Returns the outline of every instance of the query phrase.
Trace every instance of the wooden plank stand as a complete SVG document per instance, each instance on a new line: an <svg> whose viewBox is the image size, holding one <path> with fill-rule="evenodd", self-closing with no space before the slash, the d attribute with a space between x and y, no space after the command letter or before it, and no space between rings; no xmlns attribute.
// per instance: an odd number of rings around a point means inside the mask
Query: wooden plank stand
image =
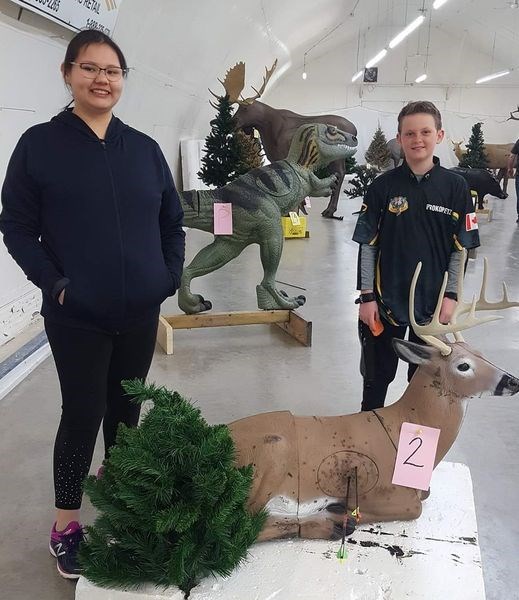
<svg viewBox="0 0 519 600"><path fill-rule="evenodd" d="M289 335L305 346L311 346L312 323L302 318L295 310L260 310L256 311L239 311L215 313L204 313L191 315L181 314L168 316L160 315L157 337L158 343L168 355L173 354L173 329L187 329L207 327L233 326L255 324L273 324L281 328Z"/></svg>

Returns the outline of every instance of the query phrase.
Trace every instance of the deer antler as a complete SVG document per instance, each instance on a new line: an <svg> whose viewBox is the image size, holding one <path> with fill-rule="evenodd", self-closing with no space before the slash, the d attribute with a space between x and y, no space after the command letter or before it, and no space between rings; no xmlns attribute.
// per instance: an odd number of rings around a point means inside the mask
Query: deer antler
<svg viewBox="0 0 519 600"><path fill-rule="evenodd" d="M418 263L412 280L409 298L409 312L410 322L416 335L429 344L439 349L443 356L447 356L452 352L452 348L444 341L435 336L444 334L453 333L456 341L460 342L464 341L459 332L480 324L501 319L501 316L494 315L478 319L475 315L476 310L487 310L519 306L519 302L509 302L505 284L503 299L496 303L490 303L485 299L487 266L485 261L483 280L479 300L474 297L471 303L462 301L463 287L463 266L465 262L466 253L464 249L461 264L458 276L457 289L459 301L450 324L440 323L439 318L445 290L447 285L448 273L445 273L434 314L430 323L423 325L417 324L415 317L414 300L417 283L421 269L422 263ZM466 315L463 321L458 321L458 316Z"/></svg>
<svg viewBox="0 0 519 600"><path fill-rule="evenodd" d="M519 111L519 106L518 104L518 109L510 112L510 117L506 120L519 120L519 117L515 117L514 118L513 113L518 113Z"/></svg>
<svg viewBox="0 0 519 600"><path fill-rule="evenodd" d="M503 295L501 300L496 302L490 302L486 299L488 268L488 261L485 256L484 261L483 276L479 296L475 304L475 311L492 310L499 310L519 306L519 302L515 301L510 301L508 295L508 290L505 282L502 282ZM472 310L472 303L468 303L462 300L463 283L462 276L459 276L457 284L458 300L458 304L453 315L452 322L456 322L457 318L462 315ZM464 341L460 333L455 334L456 341Z"/></svg>
<svg viewBox="0 0 519 600"><path fill-rule="evenodd" d="M265 89L267 84L271 77L277 65L277 58L270 69L265 68L265 75L263 78L263 82L260 90L256 90L252 85L251 87L256 93L256 95L248 98L243 98L237 102L240 104L247 104L247 105L251 104L262 95Z"/></svg>

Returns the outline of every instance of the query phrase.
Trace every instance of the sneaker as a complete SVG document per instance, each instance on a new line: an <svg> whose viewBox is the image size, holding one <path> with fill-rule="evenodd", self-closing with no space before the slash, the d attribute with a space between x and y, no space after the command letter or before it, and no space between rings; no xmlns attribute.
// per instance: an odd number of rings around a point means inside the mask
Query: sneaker
<svg viewBox="0 0 519 600"><path fill-rule="evenodd" d="M55 523L52 529L49 545L49 549L51 553L57 560L57 570L62 577L69 579L78 579L81 573L77 557L80 542L83 540L83 531L81 526L76 520L69 523L64 532L57 532Z"/></svg>

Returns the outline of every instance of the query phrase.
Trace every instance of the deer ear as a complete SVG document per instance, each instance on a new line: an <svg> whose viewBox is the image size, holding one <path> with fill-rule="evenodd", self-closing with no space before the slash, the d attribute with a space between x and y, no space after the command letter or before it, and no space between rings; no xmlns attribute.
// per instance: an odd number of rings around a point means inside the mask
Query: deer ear
<svg viewBox="0 0 519 600"><path fill-rule="evenodd" d="M395 351L399 358L413 364L421 365L427 363L435 356L439 354L439 350L433 347L414 343L406 340L401 340L397 338L393 338L392 343Z"/></svg>

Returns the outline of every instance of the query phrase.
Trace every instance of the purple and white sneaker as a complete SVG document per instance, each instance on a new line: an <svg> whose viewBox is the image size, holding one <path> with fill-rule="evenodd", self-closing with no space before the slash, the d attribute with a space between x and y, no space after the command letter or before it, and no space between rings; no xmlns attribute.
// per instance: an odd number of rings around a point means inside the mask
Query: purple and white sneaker
<svg viewBox="0 0 519 600"><path fill-rule="evenodd" d="M57 570L62 577L69 579L78 579L81 573L77 557L79 546L84 536L83 530L80 524L76 521L71 521L63 532L56 531L56 524L53 525L49 545L49 549L51 553L57 560Z"/></svg>

